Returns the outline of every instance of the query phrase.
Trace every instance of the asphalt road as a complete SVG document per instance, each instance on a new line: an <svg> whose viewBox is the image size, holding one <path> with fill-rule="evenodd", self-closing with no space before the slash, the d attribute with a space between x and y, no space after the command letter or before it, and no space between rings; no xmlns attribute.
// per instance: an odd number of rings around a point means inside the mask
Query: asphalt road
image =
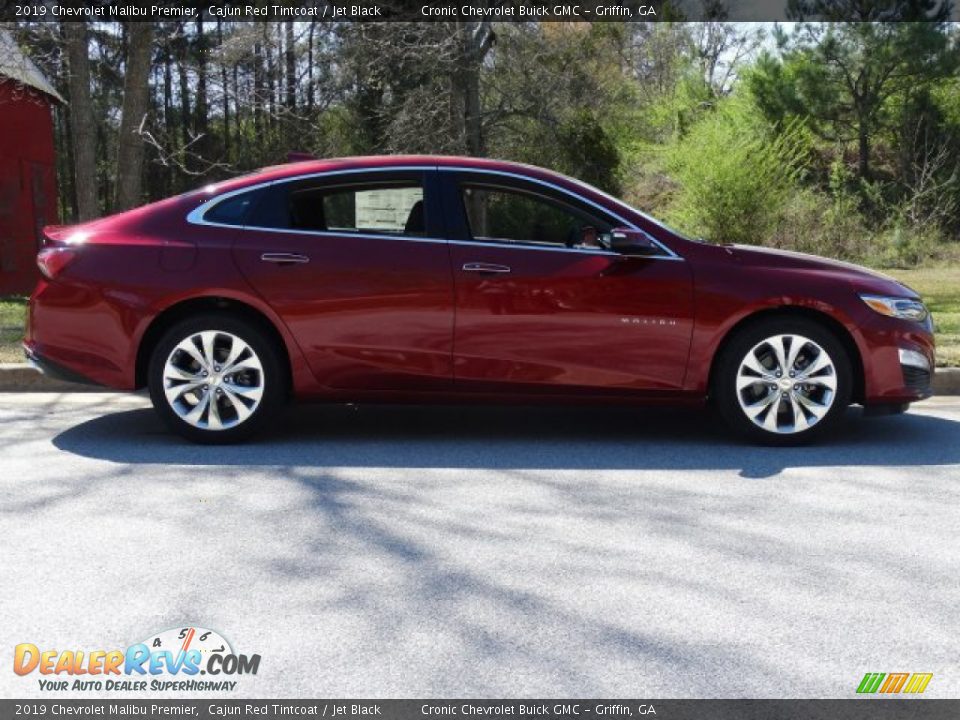
<svg viewBox="0 0 960 720"><path fill-rule="evenodd" d="M257 444L219 449L185 444L164 432L142 396L5 394L0 404L0 697L37 696L37 673L21 678L10 672L16 642L60 649L119 649L166 628L195 624L222 632L237 652L261 654L259 674L240 678L234 696L293 697L851 697L864 672L934 672L926 696L960 697L960 399L934 399L897 418L861 419L856 411L830 443L798 450L748 447L714 431L709 418L698 413L597 409L316 407L292 409L274 435Z"/></svg>

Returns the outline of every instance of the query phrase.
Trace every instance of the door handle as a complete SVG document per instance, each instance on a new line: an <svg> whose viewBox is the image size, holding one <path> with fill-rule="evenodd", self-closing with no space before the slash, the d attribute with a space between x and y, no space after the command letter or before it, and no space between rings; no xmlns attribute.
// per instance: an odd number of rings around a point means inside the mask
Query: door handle
<svg viewBox="0 0 960 720"><path fill-rule="evenodd" d="M283 265L286 264L303 264L309 262L309 257L300 254L288 253L263 253L260 259L264 262Z"/></svg>
<svg viewBox="0 0 960 720"><path fill-rule="evenodd" d="M479 262L470 262L463 265L462 270L468 272L493 273L510 273L511 269L509 266Z"/></svg>

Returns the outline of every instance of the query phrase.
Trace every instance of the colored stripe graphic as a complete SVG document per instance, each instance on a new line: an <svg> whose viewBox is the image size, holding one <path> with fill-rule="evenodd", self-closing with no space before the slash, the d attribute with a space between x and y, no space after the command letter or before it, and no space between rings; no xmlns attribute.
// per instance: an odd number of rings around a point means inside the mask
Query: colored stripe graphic
<svg viewBox="0 0 960 720"><path fill-rule="evenodd" d="M908 673L890 673L885 681L879 691L881 693L899 693L906 682L910 674Z"/></svg>
<svg viewBox="0 0 960 720"><path fill-rule="evenodd" d="M903 692L906 693L923 693L932 678L933 674L931 673L914 673Z"/></svg>
<svg viewBox="0 0 960 720"><path fill-rule="evenodd" d="M885 673L866 673L857 690L857 693L875 693L880 685L885 676Z"/></svg>
<svg viewBox="0 0 960 720"><path fill-rule="evenodd" d="M924 692L933 677L933 673L866 673L855 692L862 694L870 694L878 692L884 694L893 694L902 693L919 694Z"/></svg>

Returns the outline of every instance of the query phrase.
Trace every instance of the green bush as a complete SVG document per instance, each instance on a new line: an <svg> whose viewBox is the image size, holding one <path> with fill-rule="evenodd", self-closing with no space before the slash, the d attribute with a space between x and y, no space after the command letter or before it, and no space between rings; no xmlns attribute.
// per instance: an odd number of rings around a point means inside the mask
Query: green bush
<svg viewBox="0 0 960 720"><path fill-rule="evenodd" d="M864 259L868 264L883 268L912 268L937 259L939 249L944 246L942 234L937 227L910 226L898 223L877 235L872 252Z"/></svg>
<svg viewBox="0 0 960 720"><path fill-rule="evenodd" d="M679 186L669 218L691 234L706 237L709 241L757 244L765 242L776 229L787 205L798 191L798 180L807 145L806 139L797 125L775 133L747 103L734 100L725 103L699 120L669 153L667 166Z"/></svg>
<svg viewBox="0 0 960 720"><path fill-rule="evenodd" d="M828 196L811 189L801 189L788 199L779 215L776 225L765 243L774 247L847 260L861 260L873 251L873 239L854 203Z"/></svg>
<svg viewBox="0 0 960 720"><path fill-rule="evenodd" d="M869 228L851 196L831 197L811 189L803 189L795 194L785 206L775 229L764 244L775 247L861 263L880 268L911 268L945 257L946 244L941 230L935 226L919 226L900 221L879 230Z"/></svg>

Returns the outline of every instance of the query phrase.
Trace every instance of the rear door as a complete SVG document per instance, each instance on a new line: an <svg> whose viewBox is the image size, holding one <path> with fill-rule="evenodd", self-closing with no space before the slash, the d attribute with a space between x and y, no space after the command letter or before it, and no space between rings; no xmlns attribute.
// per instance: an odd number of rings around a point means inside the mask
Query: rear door
<svg viewBox="0 0 960 720"><path fill-rule="evenodd" d="M452 377L451 355L453 312L452 279L433 172L421 170L335 174L275 183L253 207L234 245L234 256L244 275L291 329L318 381L332 389L414 391L449 388Z"/></svg>

